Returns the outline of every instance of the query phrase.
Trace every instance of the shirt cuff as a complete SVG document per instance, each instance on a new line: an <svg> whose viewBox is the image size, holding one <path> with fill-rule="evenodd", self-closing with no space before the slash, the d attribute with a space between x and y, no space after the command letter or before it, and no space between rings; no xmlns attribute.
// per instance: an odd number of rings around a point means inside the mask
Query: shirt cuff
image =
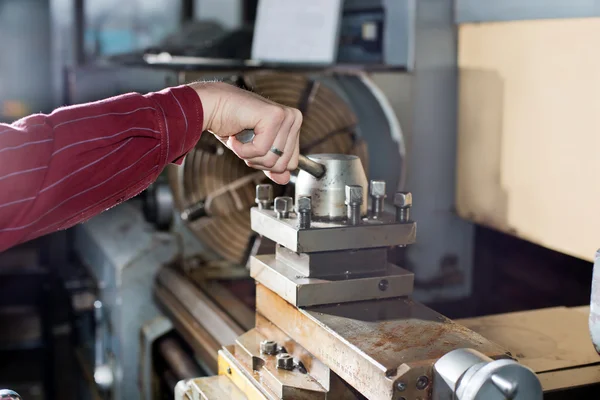
<svg viewBox="0 0 600 400"><path fill-rule="evenodd" d="M194 148L202 133L203 121L203 109L201 101L196 91L186 85L165 89L161 91L144 95L149 99L155 102L162 114L158 122L163 138L162 142L164 151L164 165L171 163L181 164L185 156L190 150Z"/></svg>

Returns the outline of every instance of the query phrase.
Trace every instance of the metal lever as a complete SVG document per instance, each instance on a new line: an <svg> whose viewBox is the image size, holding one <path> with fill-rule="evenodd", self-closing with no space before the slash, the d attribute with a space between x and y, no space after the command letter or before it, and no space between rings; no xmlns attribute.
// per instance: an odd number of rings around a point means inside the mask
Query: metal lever
<svg viewBox="0 0 600 400"><path fill-rule="evenodd" d="M298 164L298 168L308 173L318 179L322 178L326 171L325 166L312 160L307 157L303 155L299 155ZM236 139L242 143L251 143L255 136L255 132L251 129L247 129L235 135Z"/></svg>

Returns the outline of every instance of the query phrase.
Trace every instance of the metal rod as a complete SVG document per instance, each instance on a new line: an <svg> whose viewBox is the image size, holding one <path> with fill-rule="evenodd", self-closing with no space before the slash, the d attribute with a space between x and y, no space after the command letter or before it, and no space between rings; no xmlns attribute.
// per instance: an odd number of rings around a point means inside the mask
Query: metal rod
<svg viewBox="0 0 600 400"><path fill-rule="evenodd" d="M166 338L161 341L159 345L159 350L161 354L178 380L188 379L199 376L201 375L201 371L194 363L192 359L188 356L174 338Z"/></svg>

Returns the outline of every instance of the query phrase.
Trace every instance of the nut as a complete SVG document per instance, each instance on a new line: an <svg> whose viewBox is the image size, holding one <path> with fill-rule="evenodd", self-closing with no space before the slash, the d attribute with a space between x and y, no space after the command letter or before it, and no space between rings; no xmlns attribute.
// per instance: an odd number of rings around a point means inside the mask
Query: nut
<svg viewBox="0 0 600 400"><path fill-rule="evenodd" d="M262 354L264 354L273 355L277 353L277 344L275 341L269 340L265 340L260 343L260 350Z"/></svg>
<svg viewBox="0 0 600 400"><path fill-rule="evenodd" d="M290 354L286 353L282 353L278 355L277 354L276 360L277 358L277 368L282 369L289 370L293 370L294 366L294 363L293 358Z"/></svg>
<svg viewBox="0 0 600 400"><path fill-rule="evenodd" d="M386 182L384 181L373 180L371 183L370 191L370 195L376 198L386 197Z"/></svg>
<svg viewBox="0 0 600 400"><path fill-rule="evenodd" d="M397 207L403 208L407 208L412 206L412 194L409 192L397 192L394 197L394 205Z"/></svg>
<svg viewBox="0 0 600 400"><path fill-rule="evenodd" d="M261 184L256 186L256 201L257 203L262 202L270 203L272 201L273 197L273 189L272 185L268 184Z"/></svg>
<svg viewBox="0 0 600 400"><path fill-rule="evenodd" d="M275 211L279 213L287 214L288 213L292 210L293 206L293 199L290 197L277 197L276 199L275 197L274 207Z"/></svg>
<svg viewBox="0 0 600 400"><path fill-rule="evenodd" d="M311 204L311 199L312 198L303 196L304 197L299 197L296 204L296 211L299 213L305 211L310 211L312 207Z"/></svg>
<svg viewBox="0 0 600 400"><path fill-rule="evenodd" d="M357 185L345 185L345 196L347 205L362 205L363 201L363 191L361 186Z"/></svg>

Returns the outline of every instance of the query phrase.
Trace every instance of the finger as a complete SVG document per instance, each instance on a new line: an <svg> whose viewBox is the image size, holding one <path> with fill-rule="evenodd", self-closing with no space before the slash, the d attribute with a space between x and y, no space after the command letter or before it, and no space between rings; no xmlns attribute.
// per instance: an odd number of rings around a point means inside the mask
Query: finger
<svg viewBox="0 0 600 400"><path fill-rule="evenodd" d="M248 161L255 165L261 165L275 172L281 173L285 171L288 163L293 154L293 147L288 145L290 132L293 125L293 114L290 108L286 113L288 117L286 119L283 123L272 146L274 148L282 152L282 154L278 155L271 151L266 155L262 157L253 158Z"/></svg>
<svg viewBox="0 0 600 400"><path fill-rule="evenodd" d="M290 156L286 169L290 171L296 170L298 166L299 150L299 143L301 128L302 123L303 119L301 112L298 110L294 110L295 114L295 119L294 123L292 127L292 134L295 138L295 140L291 142L291 149L289 150Z"/></svg>
<svg viewBox="0 0 600 400"><path fill-rule="evenodd" d="M236 139L235 136L228 136L227 146L239 157L246 160L254 158L264 157L268 154L275 141L283 123L286 121L286 112L284 108L280 106L269 106L265 112L265 117L260 120L254 128L255 134L254 140L251 143L243 144Z"/></svg>
<svg viewBox="0 0 600 400"><path fill-rule="evenodd" d="M288 169L289 171L293 171L297 169L298 168L299 152L300 148L299 147L299 138L300 140L299 134L296 139L295 147L294 147L292 156L288 165Z"/></svg>
<svg viewBox="0 0 600 400"><path fill-rule="evenodd" d="M298 110L289 108L289 114L292 121L289 129L283 155L271 170L274 172L279 173L295 169L297 165L297 156L294 161L294 158L298 144L299 133L302 120L302 114Z"/></svg>
<svg viewBox="0 0 600 400"><path fill-rule="evenodd" d="M284 185L288 184L291 178L291 175L289 171L286 171L282 173L277 173L270 171L265 171L265 175L270 179L276 183L282 185Z"/></svg>

